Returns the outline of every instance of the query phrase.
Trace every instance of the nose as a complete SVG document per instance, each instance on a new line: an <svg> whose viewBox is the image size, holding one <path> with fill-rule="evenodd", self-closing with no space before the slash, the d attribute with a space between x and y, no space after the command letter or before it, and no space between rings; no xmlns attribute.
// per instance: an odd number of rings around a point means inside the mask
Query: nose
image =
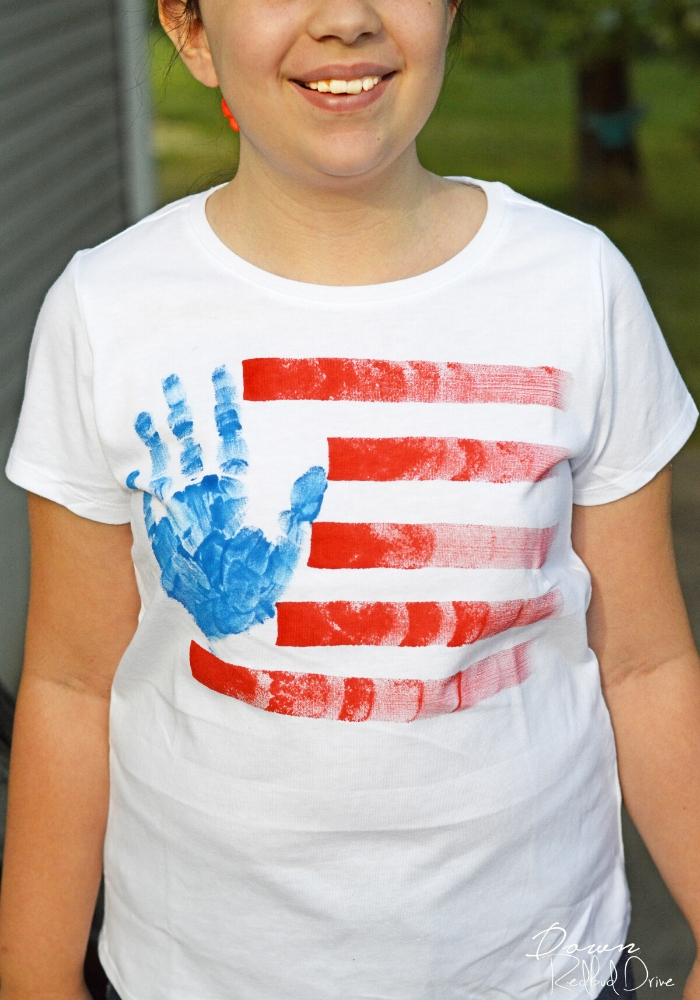
<svg viewBox="0 0 700 1000"><path fill-rule="evenodd" d="M371 0L319 0L308 23L308 32L314 40L319 41L334 39L340 40L344 45L351 45L364 37L368 38L376 35L382 30L382 22Z"/></svg>

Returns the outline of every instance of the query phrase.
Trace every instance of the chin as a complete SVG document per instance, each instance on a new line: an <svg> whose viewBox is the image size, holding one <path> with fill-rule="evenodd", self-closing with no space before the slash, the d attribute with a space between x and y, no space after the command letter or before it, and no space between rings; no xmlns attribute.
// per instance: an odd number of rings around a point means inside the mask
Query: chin
<svg viewBox="0 0 700 1000"><path fill-rule="evenodd" d="M310 167L316 172L331 178L360 178L371 173L381 164L393 158L387 155L387 150L382 147L378 148L376 141L363 143L354 138L351 143L344 144L339 149L334 143L335 149L326 147L315 150L305 158Z"/></svg>

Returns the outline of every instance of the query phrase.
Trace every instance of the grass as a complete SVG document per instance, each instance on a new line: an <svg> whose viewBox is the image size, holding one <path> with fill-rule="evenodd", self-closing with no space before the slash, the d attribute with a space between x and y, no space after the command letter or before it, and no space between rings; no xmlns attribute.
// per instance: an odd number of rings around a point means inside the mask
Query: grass
<svg viewBox="0 0 700 1000"><path fill-rule="evenodd" d="M682 373L696 400L700 403L700 74L683 64L661 59L638 63L634 69L636 96L648 112L639 134L650 193L646 204L604 216L581 209L575 198L575 143L573 89L570 68L562 61L506 72L473 68L457 62L448 75L440 101L417 141L423 164L441 174L465 174L489 180L502 180L522 193L600 226L629 258L640 277ZM195 82L178 62L169 69L172 47L161 35L153 36L153 77L156 96L156 138L163 203L230 178L237 168L238 140L221 114L219 95ZM700 432L696 432L695 443L700 444Z"/></svg>
<svg viewBox="0 0 700 1000"><path fill-rule="evenodd" d="M155 141L160 177L160 201L164 204L232 177L236 169L238 158L238 138L222 115L220 93L207 88L195 81L179 60L173 61L173 47L163 34L154 32L152 43L152 75L155 110Z"/></svg>

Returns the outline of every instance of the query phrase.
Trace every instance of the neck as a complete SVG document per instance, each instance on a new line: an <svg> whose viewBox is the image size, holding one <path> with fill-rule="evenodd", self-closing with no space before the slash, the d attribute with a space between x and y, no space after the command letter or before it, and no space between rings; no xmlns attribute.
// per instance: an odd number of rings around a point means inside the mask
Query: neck
<svg viewBox="0 0 700 1000"><path fill-rule="evenodd" d="M484 215L454 234L450 216L454 216L454 185L426 171L419 163L414 143L386 169L356 178L321 177L307 183L276 169L242 137L240 166L234 181L211 196L207 204L207 217L218 236L238 255L269 272L300 281L332 285L354 285L389 281L417 274L446 260L465 245L479 226ZM457 193L462 223L465 209L473 209L473 192L465 199L466 188Z"/></svg>

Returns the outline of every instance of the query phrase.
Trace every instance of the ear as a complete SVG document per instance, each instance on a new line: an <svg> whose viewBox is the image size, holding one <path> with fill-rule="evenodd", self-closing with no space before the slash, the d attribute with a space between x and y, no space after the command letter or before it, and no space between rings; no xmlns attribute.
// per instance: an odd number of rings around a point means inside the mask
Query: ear
<svg viewBox="0 0 700 1000"><path fill-rule="evenodd" d="M171 0L158 0L158 12L161 25L169 37L182 61L197 80L208 87L215 88L220 84L214 67L204 24L199 18L188 20L178 15ZM184 10L184 3L180 0L178 6Z"/></svg>

